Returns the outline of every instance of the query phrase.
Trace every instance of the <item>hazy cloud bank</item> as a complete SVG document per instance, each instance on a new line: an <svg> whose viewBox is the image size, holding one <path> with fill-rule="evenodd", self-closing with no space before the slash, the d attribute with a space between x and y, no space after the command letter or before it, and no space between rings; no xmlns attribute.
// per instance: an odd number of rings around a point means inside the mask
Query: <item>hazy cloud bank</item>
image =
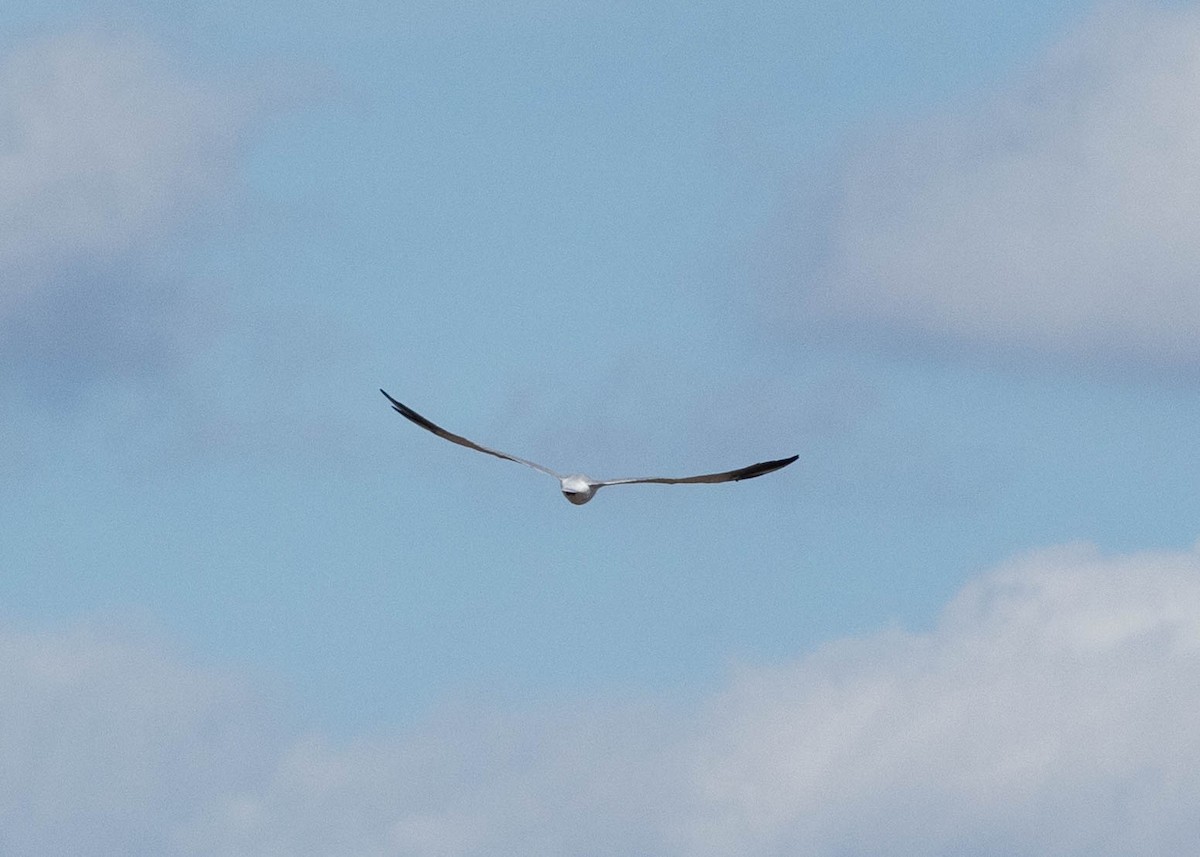
<svg viewBox="0 0 1200 857"><path fill-rule="evenodd" d="M64 632L0 632L0 796L0 850L7 854L149 855L178 853L176 830L194 816L197 808L223 799L230 793L263 781L280 752L259 695L242 678L190 665L155 641L122 635L109 629L83 628Z"/></svg>
<svg viewBox="0 0 1200 857"><path fill-rule="evenodd" d="M774 298L790 317L820 326L849 325L971 347L1172 364L1200 361L1200 160L1200 8L1133 2L1100 9L1005 87L979 103L961 106L887 134L848 159L823 201L805 215L806 226L793 236L806 246Z"/></svg>
<svg viewBox="0 0 1200 857"><path fill-rule="evenodd" d="M834 642L787 665L741 668L717 695L693 707L592 701L510 715L462 710L437 715L421 729L341 744L264 727L266 707L237 678L197 669L150 643L128 643L98 632L0 634L0 773L0 840L8 854L428 855L649 853L702 855L847 854L1179 854L1200 838L1200 736L1193 726L1200 699L1200 552L1103 556L1082 545L1032 553L980 577L955 596L929 632L890 631Z"/></svg>

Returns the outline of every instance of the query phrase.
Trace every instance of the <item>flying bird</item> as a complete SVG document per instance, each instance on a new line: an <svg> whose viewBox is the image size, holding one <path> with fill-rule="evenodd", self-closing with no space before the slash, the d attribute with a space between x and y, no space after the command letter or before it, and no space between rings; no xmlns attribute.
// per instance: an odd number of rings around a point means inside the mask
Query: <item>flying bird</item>
<svg viewBox="0 0 1200 857"><path fill-rule="evenodd" d="M653 483L662 484L721 483L755 478L788 466L798 459L798 454L782 459L762 462L738 469L717 473L681 478L653 477L642 477L601 480L595 480L581 474L564 475L531 461L483 446L440 427L389 395L381 389L381 393L390 401L394 410L415 424L444 439L465 447L503 459L519 463L556 478L560 482L561 490L565 498L574 505L582 505L590 501L600 488L613 485Z"/></svg>

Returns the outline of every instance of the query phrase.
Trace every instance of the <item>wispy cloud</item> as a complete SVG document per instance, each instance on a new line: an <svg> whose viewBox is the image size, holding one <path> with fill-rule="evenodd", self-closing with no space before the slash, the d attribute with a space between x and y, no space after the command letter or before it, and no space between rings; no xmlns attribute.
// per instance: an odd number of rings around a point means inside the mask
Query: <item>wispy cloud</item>
<svg viewBox="0 0 1200 857"><path fill-rule="evenodd" d="M268 855L288 853L394 855L645 853L702 855L835 854L1178 854L1200 837L1200 738L1193 726L1200 690L1200 551L1106 557L1081 545L1022 556L978 578L953 598L932 630L916 633L894 630L835 642L788 664L742 668L715 696L694 705L624 705L600 699L506 715L459 709L408 733L340 743L263 728L265 707L231 676L198 669L148 642L130 643L96 631L0 634L0 736L0 823L7 853Z"/></svg>
<svg viewBox="0 0 1200 857"><path fill-rule="evenodd" d="M1014 80L981 102L956 107L888 133L847 159L807 226L801 273L788 276L775 308L824 326L845 324L967 347L1056 354L1072 358L1132 359L1161 365L1200 361L1200 164L1200 11L1193 6L1138 3L1101 8Z"/></svg>
<svg viewBox="0 0 1200 857"><path fill-rule="evenodd" d="M161 50L142 38L84 31L25 44L0 60L0 314L0 358L24 378L81 384L93 379L155 372L214 319L206 307L212 293L182 279L172 256L178 238L215 219L225 206L236 170L239 143L249 120L260 111L248 89L226 82L197 79L178 70Z"/></svg>

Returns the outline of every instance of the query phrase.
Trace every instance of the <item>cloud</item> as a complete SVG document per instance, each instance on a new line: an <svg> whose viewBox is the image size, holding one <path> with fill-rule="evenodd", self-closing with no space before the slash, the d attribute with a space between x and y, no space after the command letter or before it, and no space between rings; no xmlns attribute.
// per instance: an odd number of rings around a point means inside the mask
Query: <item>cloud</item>
<svg viewBox="0 0 1200 857"><path fill-rule="evenodd" d="M1200 550L1105 557L1087 546L1067 546L1021 556L966 585L927 632L886 631L831 643L788 664L742 667L710 698L686 705L588 700L504 714L463 707L436 714L420 729L340 743L268 725L273 709L235 677L189 664L153 641L131 642L101 631L0 633L0 837L6 854L327 855L430 855L638 853L705 855L852 854L1133 854L1185 852L1200 836L1200 733L1193 727L1200 700Z"/></svg>
<svg viewBox="0 0 1200 857"><path fill-rule="evenodd" d="M1102 557L1084 546L1043 551L1017 560L968 585L950 602L934 631L920 634L893 632L835 643L789 667L748 671L716 702L698 768L702 800L689 834L694 854L834 853L991 854L1113 854L1168 853L1197 840L1200 823L1184 808L1200 797L1200 739L1184 713L1200 701L1200 553Z"/></svg>
<svg viewBox="0 0 1200 857"><path fill-rule="evenodd" d="M156 642L97 627L58 632L0 632L0 819L0 850L7 854L158 855L174 853L174 833L197 809L232 791L261 780L277 754L261 700L244 679L187 663Z"/></svg>
<svg viewBox="0 0 1200 857"><path fill-rule="evenodd" d="M791 236L806 245L774 308L816 327L849 326L976 349L1053 354L1074 359L1128 359L1155 364L1193 364L1200 359L1200 125L1200 8L1144 3L1104 7L1052 47L1028 71L982 102L958 107L886 134L847 159L824 199L805 215L804 233Z"/></svg>
<svg viewBox="0 0 1200 857"><path fill-rule="evenodd" d="M0 59L0 230L0 359L38 381L116 377L154 372L213 321L206 307L212 295L176 274L178 239L219 218L231 187L243 133L260 108L247 87L190 77L175 68L162 51L144 39L87 31L27 43Z"/></svg>

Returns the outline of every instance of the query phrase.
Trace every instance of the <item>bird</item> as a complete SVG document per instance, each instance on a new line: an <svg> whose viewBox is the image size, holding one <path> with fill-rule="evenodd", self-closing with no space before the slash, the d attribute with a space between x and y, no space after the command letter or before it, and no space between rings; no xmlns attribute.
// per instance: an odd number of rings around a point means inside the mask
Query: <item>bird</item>
<svg viewBox="0 0 1200 857"><path fill-rule="evenodd" d="M569 502L578 506L589 502L600 488L617 485L638 484L680 484L732 482L754 478L779 470L795 462L800 457L796 455L781 459L761 462L737 469L716 473L680 478L658 477L640 477L600 480L592 479L582 474L564 475L531 461L481 445L442 428L380 389L381 393L387 398L396 412L415 424L439 437L459 445L493 456L524 465L553 477L559 481L562 493Z"/></svg>

